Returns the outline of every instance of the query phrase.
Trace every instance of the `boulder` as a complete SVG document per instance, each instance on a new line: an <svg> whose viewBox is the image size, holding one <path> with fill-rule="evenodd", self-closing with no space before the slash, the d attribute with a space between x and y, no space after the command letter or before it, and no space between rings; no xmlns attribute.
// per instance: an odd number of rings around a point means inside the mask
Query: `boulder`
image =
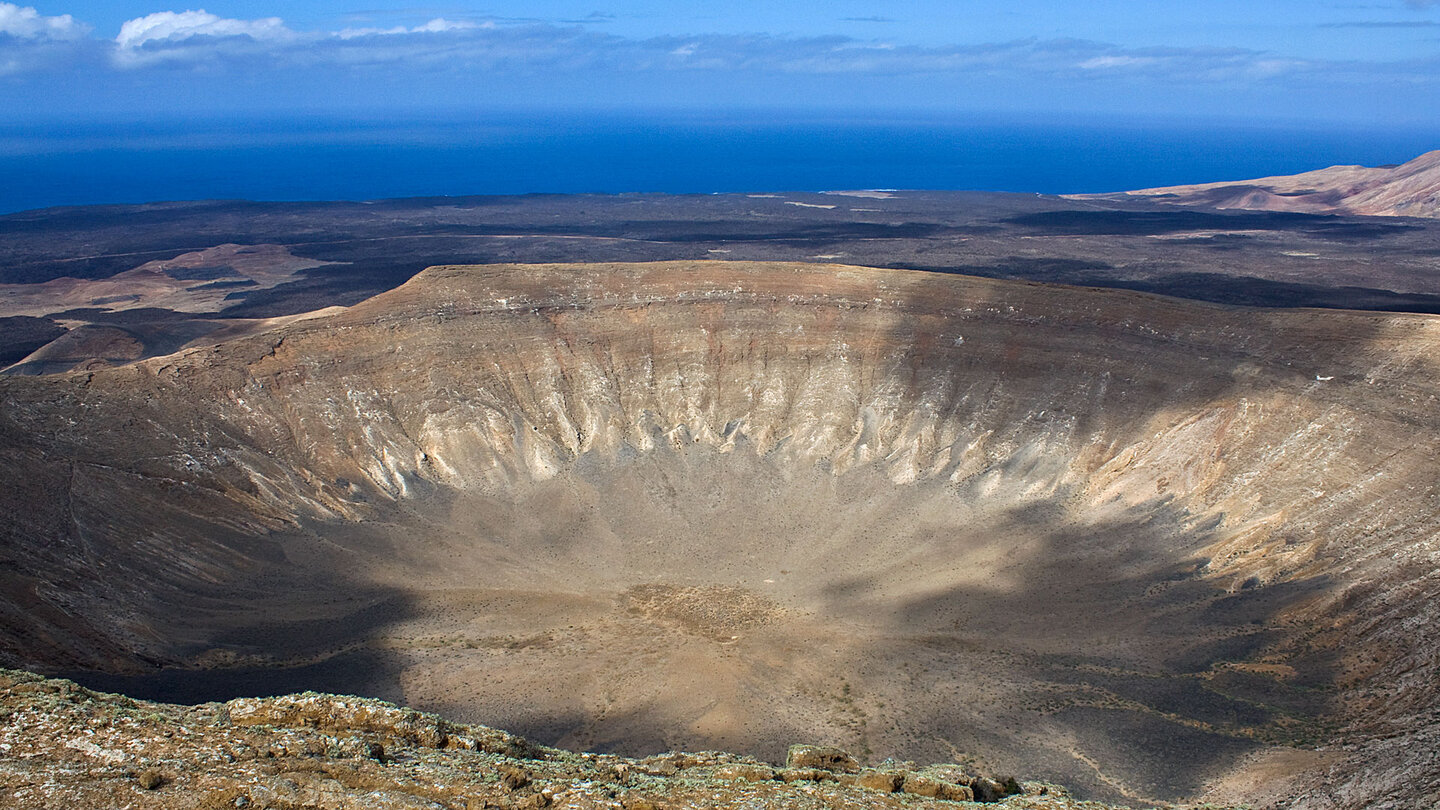
<svg viewBox="0 0 1440 810"><path fill-rule="evenodd" d="M788 751L786 761L786 767L793 769L813 768L827 771L853 773L859 771L859 762L852 756L839 748L805 745L792 745Z"/></svg>
<svg viewBox="0 0 1440 810"><path fill-rule="evenodd" d="M891 771L867 771L861 773L857 783L862 787L882 792L891 793L899 791L905 780L905 774Z"/></svg>
<svg viewBox="0 0 1440 810"><path fill-rule="evenodd" d="M977 777L971 781L970 787L974 795L974 801L989 803L997 802L1011 795L1022 793L1021 789L1013 777L1006 779L1003 783L987 777Z"/></svg>

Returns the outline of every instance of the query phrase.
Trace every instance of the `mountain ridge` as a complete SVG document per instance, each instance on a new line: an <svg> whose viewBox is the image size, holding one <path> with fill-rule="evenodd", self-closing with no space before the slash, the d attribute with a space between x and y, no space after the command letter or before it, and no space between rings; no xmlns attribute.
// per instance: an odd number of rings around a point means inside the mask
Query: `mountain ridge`
<svg viewBox="0 0 1440 810"><path fill-rule="evenodd" d="M1397 166L1374 167L1339 165L1292 175L1152 188L1116 193L1065 195L1073 199L1102 199L1111 200L1142 198L1183 206L1328 214L1432 218L1440 217L1440 150L1433 150Z"/></svg>

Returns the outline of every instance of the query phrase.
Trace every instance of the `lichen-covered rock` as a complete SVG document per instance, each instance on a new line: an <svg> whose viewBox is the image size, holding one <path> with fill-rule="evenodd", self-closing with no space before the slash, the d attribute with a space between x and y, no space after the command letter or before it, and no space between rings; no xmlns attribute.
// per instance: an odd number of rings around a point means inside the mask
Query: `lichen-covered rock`
<svg viewBox="0 0 1440 810"><path fill-rule="evenodd" d="M1023 790L1015 779L1011 777L1001 781L986 777L976 777L971 781L970 788L973 792L975 801L987 803L999 802L1009 796L1021 794Z"/></svg>
<svg viewBox="0 0 1440 810"><path fill-rule="evenodd" d="M530 784L532 780L529 772L522 768L506 765L498 768L501 778L501 783L510 791L518 790Z"/></svg>
<svg viewBox="0 0 1440 810"><path fill-rule="evenodd" d="M890 771L879 771L871 770L860 773L857 781L858 785L864 788L885 793L893 793L899 791L905 779L905 773Z"/></svg>
<svg viewBox="0 0 1440 810"><path fill-rule="evenodd" d="M950 783L937 779L911 773L905 775L901 789L906 793L929 798L937 798L952 801L974 801L974 793L969 786Z"/></svg>
<svg viewBox="0 0 1440 810"><path fill-rule="evenodd" d="M465 729L433 715L402 708L377 700L304 693L297 695L263 699L242 698L229 701L224 706L231 722L240 726L269 726L293 728L317 728L334 732L366 732L428 748L456 748L484 751L518 757L532 757L541 755L537 748L521 738L492 729L483 729L478 733L465 733Z"/></svg>
<svg viewBox="0 0 1440 810"><path fill-rule="evenodd" d="M263 725L286 727L307 727L339 731L369 731L429 748L443 748L449 739L450 725L436 717L370 700L350 700L312 693L266 699L244 698L229 701L226 706L231 722L240 726Z"/></svg>
<svg viewBox="0 0 1440 810"><path fill-rule="evenodd" d="M748 764L733 764L720 767L715 770L715 776L722 779L735 779L756 782L772 781L777 777L774 769L765 766Z"/></svg>
<svg viewBox="0 0 1440 810"><path fill-rule="evenodd" d="M778 777L783 781L787 782L808 781L815 782L836 780L838 776L834 772L817 768L788 768L779 772Z"/></svg>
<svg viewBox="0 0 1440 810"><path fill-rule="evenodd" d="M633 794L626 794L620 797L620 803L622 810L664 810L665 804L652 798L631 793Z"/></svg>
<svg viewBox="0 0 1440 810"><path fill-rule="evenodd" d="M945 791L946 766L839 773L821 768L787 768L779 779L773 767L724 753L666 754L641 760L547 749L492 729L459 724L378 701L328 695L306 694L186 707L144 702L81 688L72 683L0 670L0 810L34 810L142 806L149 810L308 808L319 810L474 810L482 808L601 810L718 810L741 807L799 810L943 810L956 794ZM1034 795L1018 800L1017 810L1102 810L1101 806L1060 797ZM842 752L805 746L810 758L838 768L853 760ZM456 746L461 739L511 741L524 758L502 752L503 746Z"/></svg>
<svg viewBox="0 0 1440 810"><path fill-rule="evenodd" d="M857 760L850 754L840 749L832 747L797 744L789 748L786 759L786 768L803 769L811 768L834 772L857 772L860 766Z"/></svg>

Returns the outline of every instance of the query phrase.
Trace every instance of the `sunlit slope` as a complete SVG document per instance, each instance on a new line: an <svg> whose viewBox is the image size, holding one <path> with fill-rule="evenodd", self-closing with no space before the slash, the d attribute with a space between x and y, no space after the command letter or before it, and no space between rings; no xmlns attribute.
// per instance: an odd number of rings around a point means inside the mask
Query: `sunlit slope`
<svg viewBox="0 0 1440 810"><path fill-rule="evenodd" d="M1440 150L1428 152L1400 165L1383 167L1337 166L1291 175L1244 180L1147 189L1116 194L1080 195L1074 196L1102 198L1145 197L1183 205L1308 213L1422 217L1431 218L1440 216Z"/></svg>

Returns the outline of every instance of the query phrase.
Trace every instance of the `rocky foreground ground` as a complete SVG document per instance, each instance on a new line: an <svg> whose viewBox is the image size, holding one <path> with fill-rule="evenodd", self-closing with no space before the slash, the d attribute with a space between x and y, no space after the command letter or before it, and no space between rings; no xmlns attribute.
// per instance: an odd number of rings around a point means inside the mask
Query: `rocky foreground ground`
<svg viewBox="0 0 1440 810"><path fill-rule="evenodd" d="M1103 805L1072 799L1056 786L965 773L957 766L887 762L869 769L838 749L796 745L783 768L723 752L672 753L638 759L549 748L488 727L458 724L375 700L314 693L183 706L140 701L18 671L0 670L0 807L35 808L463 808L622 808L626 810L738 807L834 808L953 807L966 802L1038 810L1104 809Z"/></svg>

